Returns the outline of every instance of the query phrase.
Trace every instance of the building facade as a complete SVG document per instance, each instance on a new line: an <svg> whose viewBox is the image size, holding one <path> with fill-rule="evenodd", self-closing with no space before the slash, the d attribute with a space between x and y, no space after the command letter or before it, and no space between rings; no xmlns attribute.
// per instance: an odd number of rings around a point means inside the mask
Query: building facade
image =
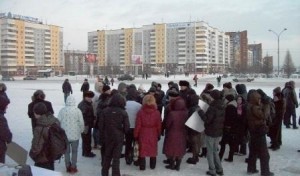
<svg viewBox="0 0 300 176"><path fill-rule="evenodd" d="M1 65L1 75L13 75L36 74L39 69L51 69L56 72L61 72L64 66L63 55L63 32L61 27L54 25L47 25L42 23L39 19L10 13L0 13L0 45L1 51L0 55Z"/></svg>
<svg viewBox="0 0 300 176"><path fill-rule="evenodd" d="M252 51L252 58L248 58L248 60L252 60L253 66L255 68L262 68L263 66L262 50L262 44L260 43L258 44L249 44L248 47L249 50Z"/></svg>
<svg viewBox="0 0 300 176"><path fill-rule="evenodd" d="M97 63L99 67L99 73L110 73L114 70L118 70L122 72L130 72L135 74L143 72L224 72L226 68L230 67L230 41L229 36L215 28L211 27L206 22L199 22L166 23L158 24L145 25L140 28L132 28L113 30L99 30L88 33L88 52L97 53ZM142 62L137 62L135 58L140 58Z"/></svg>
<svg viewBox="0 0 300 176"><path fill-rule="evenodd" d="M237 72L246 72L248 67L247 65L248 61L248 44L247 31L245 30L246 31L232 32L226 32L226 34L230 36L230 58L232 67L232 71Z"/></svg>

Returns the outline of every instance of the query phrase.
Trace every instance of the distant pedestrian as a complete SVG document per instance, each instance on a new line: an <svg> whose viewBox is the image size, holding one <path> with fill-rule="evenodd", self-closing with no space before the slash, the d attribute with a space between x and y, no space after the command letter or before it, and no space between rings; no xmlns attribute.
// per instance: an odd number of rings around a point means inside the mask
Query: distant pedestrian
<svg viewBox="0 0 300 176"><path fill-rule="evenodd" d="M111 81L111 86L113 86L114 82L114 78L111 78L111 79L110 83Z"/></svg>
<svg viewBox="0 0 300 176"><path fill-rule="evenodd" d="M82 114L80 110L76 106L76 102L74 97L69 95L66 102L66 106L64 107L59 111L58 118L61 124L61 127L65 130L68 140L67 150L65 154L65 163L66 169L68 173L74 173L78 172L77 167L77 161L78 149L79 141L81 134L84 130L84 123ZM71 157L69 156L72 155Z"/></svg>
<svg viewBox="0 0 300 176"><path fill-rule="evenodd" d="M66 98L71 94L73 93L71 84L70 84L68 79L65 79L64 84L63 82L62 88L64 95L64 102L66 102Z"/></svg>
<svg viewBox="0 0 300 176"><path fill-rule="evenodd" d="M88 79L84 79L84 81L81 87L81 91L84 95L84 92L89 91L90 86L89 85Z"/></svg>
<svg viewBox="0 0 300 176"><path fill-rule="evenodd" d="M220 87L221 81L221 76L218 76L217 79L218 87Z"/></svg>
<svg viewBox="0 0 300 176"><path fill-rule="evenodd" d="M105 76L104 83L107 85L111 84L110 83L107 76Z"/></svg>
<svg viewBox="0 0 300 176"><path fill-rule="evenodd" d="M194 86L197 87L197 84L198 78L196 73L193 79L195 83Z"/></svg>

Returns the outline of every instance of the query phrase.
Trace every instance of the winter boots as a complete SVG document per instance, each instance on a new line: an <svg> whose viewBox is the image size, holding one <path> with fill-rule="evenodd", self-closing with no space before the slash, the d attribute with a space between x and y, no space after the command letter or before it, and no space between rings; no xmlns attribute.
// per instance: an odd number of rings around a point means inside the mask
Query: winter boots
<svg viewBox="0 0 300 176"><path fill-rule="evenodd" d="M167 169L175 170L179 171L180 170L181 160L182 159L176 159L175 161L172 159L171 158L169 165L165 166Z"/></svg>
<svg viewBox="0 0 300 176"><path fill-rule="evenodd" d="M198 156L195 156L188 158L186 162L190 164L197 164L197 163L199 160Z"/></svg>
<svg viewBox="0 0 300 176"><path fill-rule="evenodd" d="M156 165L156 157L150 157L150 167L151 169L155 169Z"/></svg>

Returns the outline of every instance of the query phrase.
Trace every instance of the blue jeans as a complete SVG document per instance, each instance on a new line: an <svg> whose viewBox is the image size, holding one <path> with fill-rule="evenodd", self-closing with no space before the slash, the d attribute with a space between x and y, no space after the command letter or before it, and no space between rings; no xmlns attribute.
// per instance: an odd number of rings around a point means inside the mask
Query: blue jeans
<svg viewBox="0 0 300 176"><path fill-rule="evenodd" d="M79 140L74 140L76 141L69 141L67 146L67 150L65 154L65 164L67 168L70 166L72 166L74 168L78 167L76 166L77 162L77 158L78 150ZM71 152L72 154L71 160L70 161L70 156Z"/></svg>
<svg viewBox="0 0 300 176"><path fill-rule="evenodd" d="M219 143L221 139L221 137L211 137L206 135L205 137L205 141L207 149L207 157L209 168L209 172L212 174L216 174L216 172L222 172L223 170L219 156L218 147Z"/></svg>

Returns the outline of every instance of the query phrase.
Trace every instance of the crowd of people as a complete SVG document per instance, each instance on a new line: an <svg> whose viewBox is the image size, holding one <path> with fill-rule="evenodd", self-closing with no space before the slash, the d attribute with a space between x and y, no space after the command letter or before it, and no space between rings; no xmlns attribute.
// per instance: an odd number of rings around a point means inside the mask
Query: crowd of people
<svg viewBox="0 0 300 176"><path fill-rule="evenodd" d="M199 96L187 80L181 80L178 84L172 81L168 82L168 90L164 92L160 83L152 82L151 87L147 92L142 86L137 87L133 84L127 85L123 82L119 83L117 90L113 89L98 76L95 85L95 90L91 92L88 80L84 80L81 90L83 94L83 100L77 105L75 99L72 95L72 87L67 79L63 82L62 88L64 95L65 106L59 111L57 119L53 116L54 112L51 103L45 100L45 93L41 90L35 91L32 97L32 101L28 106L28 115L32 122L33 137L30 155L36 166L54 170L54 160L48 160L46 156L48 152L43 150L43 146L48 137L40 126L58 123L65 130L68 140L68 146L65 155L65 166L68 173L78 173L77 164L78 147L80 136L82 140L82 157L96 157L91 148L100 149L101 156L102 176L108 176L110 167L112 168L112 176L120 176L120 159L124 156L126 164L138 166L141 171L146 170L146 159L149 158L150 169L155 169L158 152L158 143L163 135L164 139L162 152L167 158L162 162L166 164L165 168L179 171L183 157L190 152L191 156L185 161L190 164L195 164L199 161L199 157L207 157L208 167L207 175L224 175L224 170L222 166L222 162L227 143L229 147L229 155L224 161L233 162L234 155L248 155L246 162L248 163L247 174L254 174L259 172L256 166L256 160L260 158L260 172L262 176L270 176L275 175L270 171L269 164L270 155L267 149L279 150L282 143L281 131L282 127L282 120L286 128L297 129L296 112L298 105L294 81L288 81L283 88L277 87L273 89L273 97L270 97L261 89L247 91L246 84L238 84L233 88L231 82L224 83L221 92L208 82ZM11 141L12 135L7 125L4 115L9 99L5 93L6 87L1 84L1 102L0 106L1 134L0 147L4 154L0 152L0 162L5 162L5 144ZM200 132L186 126L186 122L196 111L204 124L204 131ZM199 106L199 100L209 105L206 111ZM268 147L266 138L269 135L272 144ZM123 145L125 145L125 153L122 154ZM194 78L195 83L198 78Z"/></svg>

